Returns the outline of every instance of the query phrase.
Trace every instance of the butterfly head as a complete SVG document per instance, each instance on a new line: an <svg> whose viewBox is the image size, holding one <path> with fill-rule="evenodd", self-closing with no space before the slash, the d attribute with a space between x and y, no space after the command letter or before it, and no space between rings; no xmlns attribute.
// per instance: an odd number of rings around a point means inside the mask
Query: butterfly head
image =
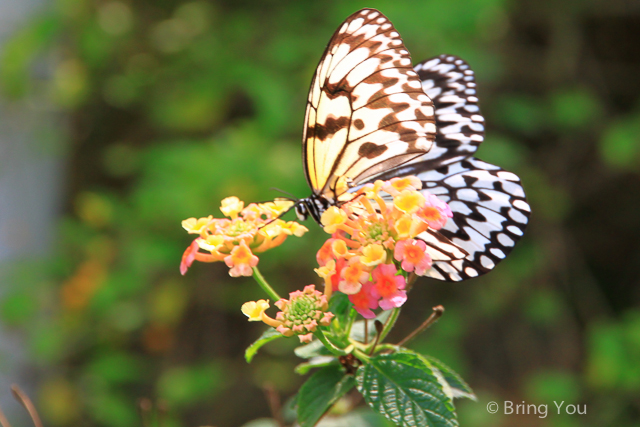
<svg viewBox="0 0 640 427"><path fill-rule="evenodd" d="M295 207L296 214L299 220L304 221L310 216L319 224L322 224L320 219L323 212L330 206L330 202L322 196L312 194L310 197L297 200Z"/></svg>
<svg viewBox="0 0 640 427"><path fill-rule="evenodd" d="M304 221L308 218L309 214L309 210L306 203L304 198L303 200L299 201L298 202L295 206L295 212L297 217L300 221Z"/></svg>

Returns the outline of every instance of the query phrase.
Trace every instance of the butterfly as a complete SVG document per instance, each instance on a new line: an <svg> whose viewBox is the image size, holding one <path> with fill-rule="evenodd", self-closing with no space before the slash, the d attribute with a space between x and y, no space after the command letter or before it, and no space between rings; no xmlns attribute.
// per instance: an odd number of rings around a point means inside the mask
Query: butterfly
<svg viewBox="0 0 640 427"><path fill-rule="evenodd" d="M459 281L485 274L507 256L524 232L531 212L517 175L472 157L484 137L484 120L479 110L474 73L466 62L456 56L444 55L421 62L413 68L410 55L396 29L384 15L375 9L362 9L346 19L333 35L321 59L311 82L303 130L303 162L307 181L312 190L311 196L296 202L295 209L301 221L310 216L319 224L322 213L332 205L338 206L350 200L356 189L375 180L414 175L421 179L424 189L449 204L454 215L441 230L428 230L418 236L426 245L434 264L426 275L444 281Z"/></svg>

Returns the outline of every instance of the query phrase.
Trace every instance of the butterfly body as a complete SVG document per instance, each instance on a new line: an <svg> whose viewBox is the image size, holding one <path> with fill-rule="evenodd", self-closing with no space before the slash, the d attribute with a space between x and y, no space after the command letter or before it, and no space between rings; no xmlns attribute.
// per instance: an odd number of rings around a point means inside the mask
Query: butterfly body
<svg viewBox="0 0 640 427"><path fill-rule="evenodd" d="M322 213L332 205L332 203L321 195L312 194L310 197L301 199L298 200L295 205L295 211L298 218L302 221L306 220L310 215L318 224L322 224L320 220Z"/></svg>
<svg viewBox="0 0 640 427"><path fill-rule="evenodd" d="M484 137L484 120L479 110L474 75L466 62L454 56L444 55L424 61L413 67L409 54L396 30L386 17L374 9L364 9L350 16L334 34L321 59L311 84L303 133L303 160L307 179L313 195L296 203L296 213L301 220L310 216L317 222L328 207L349 201L354 190L369 182L410 175L418 176L423 181L423 189L448 203L454 215L440 231L429 230L418 237L427 243L427 251L434 262L428 275L439 280L456 281L478 276L490 270L507 255L524 232L530 212L519 178L515 175L472 157Z"/></svg>

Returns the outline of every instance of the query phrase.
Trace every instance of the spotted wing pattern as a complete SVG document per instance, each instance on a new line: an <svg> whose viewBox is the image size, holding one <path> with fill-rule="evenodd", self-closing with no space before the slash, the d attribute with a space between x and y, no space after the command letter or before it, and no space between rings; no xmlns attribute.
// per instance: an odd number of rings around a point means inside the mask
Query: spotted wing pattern
<svg viewBox="0 0 640 427"><path fill-rule="evenodd" d="M523 234L529 219L530 207L526 201L524 191L517 176L498 167L474 158L470 158L433 170L427 170L416 174L423 182L424 191L434 194L448 203L454 215L439 232L422 233L419 237L427 242L429 253L434 261L432 269L426 275L440 280L458 281L482 275L492 269L499 262L506 257ZM434 234L440 234L442 238L438 241ZM458 248L458 252L453 251L453 247Z"/></svg>
<svg viewBox="0 0 640 427"><path fill-rule="evenodd" d="M312 81L306 110L303 140L303 157L307 179L315 195L323 197L332 203L337 203L341 194L347 198L346 190L372 176L421 156L431 149L436 134L433 103L422 89L421 81L411 65L411 58L398 33L386 17L374 9L364 9L350 16L335 32L321 59Z"/></svg>

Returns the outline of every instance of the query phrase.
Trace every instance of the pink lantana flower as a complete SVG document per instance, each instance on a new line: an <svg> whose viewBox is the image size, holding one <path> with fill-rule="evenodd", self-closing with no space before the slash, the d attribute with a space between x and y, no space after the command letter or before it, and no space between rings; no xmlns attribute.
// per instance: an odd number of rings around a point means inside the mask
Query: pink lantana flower
<svg viewBox="0 0 640 427"><path fill-rule="evenodd" d="M341 279L339 282L339 290L344 293L350 295L358 293L361 289L362 284L366 282L369 278L369 272L366 270L366 266L360 262L360 257L353 257L348 263L346 267L342 269L341 275Z"/></svg>
<svg viewBox="0 0 640 427"><path fill-rule="evenodd" d="M401 275L396 275L397 270L395 266L391 264L382 264L372 271L373 286L371 290L371 295L375 298L380 298L379 305L383 310L389 310L403 305L407 298L406 291L404 291L405 285L405 278Z"/></svg>
<svg viewBox="0 0 640 427"><path fill-rule="evenodd" d="M417 213L418 217L428 224L430 228L437 230L441 229L446 224L447 220L453 216L453 214L448 204L439 199L434 195L428 194L424 205Z"/></svg>
<svg viewBox="0 0 640 427"><path fill-rule="evenodd" d="M321 267L325 266L330 260L335 260L336 258L333 252L332 248L332 244L335 239L331 238L326 241L318 251L316 255L316 258L319 265Z"/></svg>
<svg viewBox="0 0 640 427"><path fill-rule="evenodd" d="M349 299L354 305L355 310L366 319L372 319L376 317L375 313L371 310L378 308L378 298L372 295L372 288L373 286L371 282L363 284L359 292L348 296Z"/></svg>
<svg viewBox="0 0 640 427"><path fill-rule="evenodd" d="M183 276L191 266L195 260L199 247L197 239L191 243L191 245L184 251L180 265L180 271Z"/></svg>
<svg viewBox="0 0 640 427"><path fill-rule="evenodd" d="M432 262L431 257L426 252L426 244L423 240L408 239L397 242L394 253L394 257L397 261L401 262L401 266L404 271L413 272L419 276L423 276L427 270L431 268Z"/></svg>
<svg viewBox="0 0 640 427"><path fill-rule="evenodd" d="M253 272L252 267L255 267L258 263L258 257L253 254L250 249L244 241L240 241L239 245L234 247L230 255L226 256L224 260L228 267L231 267L229 273L231 277L248 276L252 276Z"/></svg>

